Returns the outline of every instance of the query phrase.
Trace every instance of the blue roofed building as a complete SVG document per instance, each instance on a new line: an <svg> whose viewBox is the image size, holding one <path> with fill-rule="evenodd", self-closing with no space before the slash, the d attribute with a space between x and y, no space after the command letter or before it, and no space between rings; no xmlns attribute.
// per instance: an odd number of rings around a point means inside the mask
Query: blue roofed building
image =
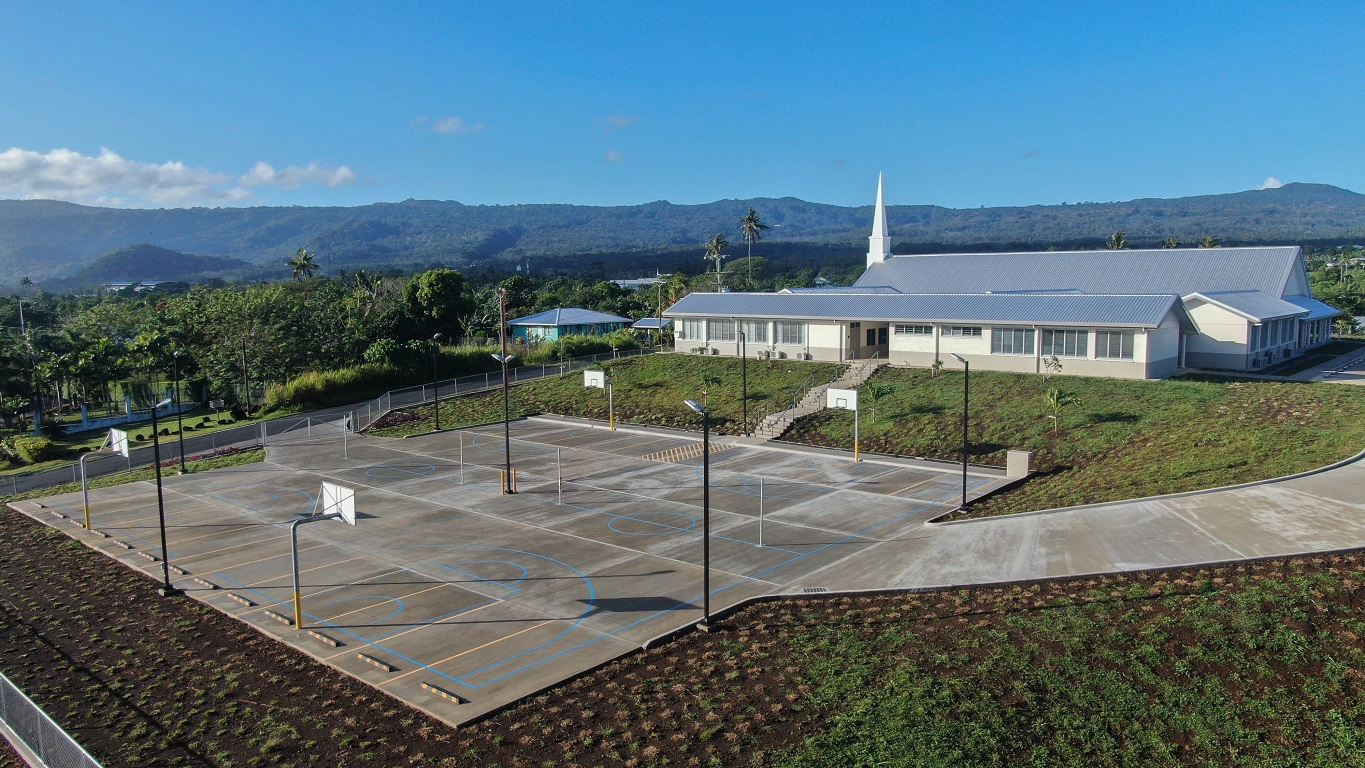
<svg viewBox="0 0 1365 768"><path fill-rule="evenodd" d="M551 310L515 319L508 322L513 338L525 342L555 341L565 336L574 335L601 336L629 327L632 321L628 318L580 308L569 307Z"/></svg>
<svg viewBox="0 0 1365 768"><path fill-rule="evenodd" d="M735 355L741 347L760 357L842 361L878 357L893 363L928 367L957 353L980 369L1043 372L1045 360L1056 356L1069 374L1132 378L1162 378L1193 367L1254 372L1328 342L1335 309L1311 297L1299 246L908 255L892 256L880 178L866 270L853 287L823 286L764 294L692 292L663 313L676 321L675 345L678 351Z"/></svg>

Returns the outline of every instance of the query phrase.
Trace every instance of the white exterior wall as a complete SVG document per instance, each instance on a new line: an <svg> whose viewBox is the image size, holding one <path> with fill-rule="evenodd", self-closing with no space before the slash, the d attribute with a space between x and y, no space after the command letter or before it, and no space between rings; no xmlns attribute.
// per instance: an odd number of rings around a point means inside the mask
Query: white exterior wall
<svg viewBox="0 0 1365 768"><path fill-rule="evenodd" d="M1181 332L1178 316L1174 310L1163 319L1159 328L1139 334L1135 339L1134 358L1143 362L1146 378L1162 378L1176 374L1182 367L1180 358Z"/></svg>
<svg viewBox="0 0 1365 768"><path fill-rule="evenodd" d="M1187 305L1186 310L1200 332L1187 338L1186 363L1188 367L1245 370L1248 364L1250 322L1244 317L1214 304L1192 300Z"/></svg>

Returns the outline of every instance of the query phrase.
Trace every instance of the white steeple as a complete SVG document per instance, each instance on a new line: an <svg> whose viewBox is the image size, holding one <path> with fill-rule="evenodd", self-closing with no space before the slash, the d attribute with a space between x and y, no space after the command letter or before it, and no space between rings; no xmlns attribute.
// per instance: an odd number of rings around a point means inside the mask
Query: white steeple
<svg viewBox="0 0 1365 768"><path fill-rule="evenodd" d="M883 192L882 174L879 173L878 188L871 236L869 238L869 250L867 254L867 266L870 267L874 264L885 260L891 257L891 243L888 232Z"/></svg>

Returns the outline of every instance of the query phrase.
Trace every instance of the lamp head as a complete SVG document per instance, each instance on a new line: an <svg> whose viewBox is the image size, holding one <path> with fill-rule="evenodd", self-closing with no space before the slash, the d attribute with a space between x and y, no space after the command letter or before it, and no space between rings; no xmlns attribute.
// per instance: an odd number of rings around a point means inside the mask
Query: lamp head
<svg viewBox="0 0 1365 768"><path fill-rule="evenodd" d="M697 401L692 399L688 399L683 402L693 410L706 416L707 412L706 407Z"/></svg>
<svg viewBox="0 0 1365 768"><path fill-rule="evenodd" d="M167 398L157 403L154 407L155 409L159 409L164 407L172 403L172 398Z"/></svg>
<svg viewBox="0 0 1365 768"><path fill-rule="evenodd" d="M956 353L950 353L950 356L959 362L965 365L969 362L961 356Z"/></svg>

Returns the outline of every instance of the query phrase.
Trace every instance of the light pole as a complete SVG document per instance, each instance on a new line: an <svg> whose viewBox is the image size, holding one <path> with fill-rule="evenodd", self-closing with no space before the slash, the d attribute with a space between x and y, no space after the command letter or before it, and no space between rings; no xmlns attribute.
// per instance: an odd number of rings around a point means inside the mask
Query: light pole
<svg viewBox="0 0 1365 768"><path fill-rule="evenodd" d="M690 408L702 415L703 425L703 593L703 620L698 626L703 631L711 631L710 595L710 579L709 536L710 524L709 485L709 419L707 410L703 405L695 400L688 399L684 401Z"/></svg>
<svg viewBox="0 0 1365 768"><path fill-rule="evenodd" d="M249 416L251 409L251 401L247 351L247 341L245 337L242 340L242 369L244 381L244 395L246 403L246 411Z"/></svg>
<svg viewBox="0 0 1365 768"><path fill-rule="evenodd" d="M433 381L435 430L439 432L441 430L439 416L439 379L437 369L437 357L439 349L440 340L443 338L443 334L438 332L432 338L432 361Z"/></svg>
<svg viewBox="0 0 1365 768"><path fill-rule="evenodd" d="M187 473L183 438L183 422L180 405L179 390L178 360L183 353L179 350L172 352L173 364L173 398L176 409L180 471L183 474Z"/></svg>
<svg viewBox="0 0 1365 768"><path fill-rule="evenodd" d="M747 338L744 332L740 330L739 334L741 361L742 383L742 413L741 432L744 436L748 437L747 404Z"/></svg>
<svg viewBox="0 0 1365 768"><path fill-rule="evenodd" d="M171 585L169 578L169 567L161 468L159 446L159 431L157 411L170 403L172 399L168 398L155 404L152 409L152 429L154 445L154 462L157 490L158 512L162 558L163 585L158 591L163 596L170 596L179 594L180 590Z"/></svg>
<svg viewBox="0 0 1365 768"><path fill-rule="evenodd" d="M953 358L964 365L964 393L962 423L962 487L961 506L965 511L967 504L967 480L968 458L968 415L969 393L969 362L961 356L955 353L950 353Z"/></svg>
<svg viewBox="0 0 1365 768"><path fill-rule="evenodd" d="M516 357L508 354L507 349L507 321L506 317L507 297L507 292L505 288L499 288L500 310L500 324L501 354L492 356L501 364L503 387L505 453L504 493L511 494L516 493L513 479L510 452L510 409L509 405L510 395L509 364Z"/></svg>

